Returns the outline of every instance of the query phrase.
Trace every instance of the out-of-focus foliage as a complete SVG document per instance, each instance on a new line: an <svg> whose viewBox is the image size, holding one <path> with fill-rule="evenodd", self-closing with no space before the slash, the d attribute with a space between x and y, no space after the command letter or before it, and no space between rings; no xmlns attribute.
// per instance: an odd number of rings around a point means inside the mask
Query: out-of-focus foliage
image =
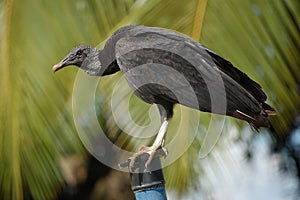
<svg viewBox="0 0 300 200"><path fill-rule="evenodd" d="M299 89L300 77L299 65L300 61L299 51L300 43L299 30L300 16L298 10L300 6L299 2L291 0L289 1L261 1L257 0L249 1L245 1L241 4L236 1L228 1L220 7L220 1L209 1L205 18L202 36L202 42L230 61L259 83L267 94L269 103L277 110L278 116L270 118L277 132L283 137L289 133L292 123L299 111L300 101Z"/></svg>
<svg viewBox="0 0 300 200"><path fill-rule="evenodd" d="M282 137L288 133L300 106L299 85L300 78L299 61L299 18L300 2L295 0L277 1L269 1L249 0L241 2L237 0L208 0L206 5L204 1L138 0L87 1L81 0L69 1L8 0L0 2L0 32L1 36L0 67L0 199L22 199L27 191L36 199L47 199L54 198L63 182L57 161L65 155L84 152L84 150L76 133L72 119L71 98L74 80L77 70L74 68L55 75L51 72L51 66L64 56L69 49L79 43L86 43L96 46L118 28L126 24L140 24L170 28L193 37L229 60L262 85L268 95L270 104L278 110L278 116L271 118L276 130ZM168 185L183 191L196 172L191 167L200 147L198 138L193 146L175 163L166 169L165 177ZM175 116L170 128L168 137L172 137L172 132L178 128L176 124L181 120L182 143L186 142L184 135L193 130L189 129L190 109L176 107ZM141 115L140 110L149 107L133 96L131 113L137 113L141 124L149 120L147 115ZM106 78L99 87L99 94L103 88L107 89L100 94L105 97L104 104L109 103L109 87L114 79ZM112 135L119 131L112 127L110 112L104 112L103 116ZM125 147L129 138L121 135L116 142ZM201 115L201 122L206 128L210 119L209 115ZM128 86L124 84L124 91L130 92ZM205 10L205 16L203 22L201 17ZM141 144L136 143L135 148ZM129 143L135 143L132 139Z"/></svg>

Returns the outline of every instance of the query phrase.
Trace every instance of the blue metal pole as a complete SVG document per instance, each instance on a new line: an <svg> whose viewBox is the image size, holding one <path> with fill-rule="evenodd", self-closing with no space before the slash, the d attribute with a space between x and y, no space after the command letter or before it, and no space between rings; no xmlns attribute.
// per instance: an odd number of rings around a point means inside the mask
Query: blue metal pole
<svg viewBox="0 0 300 200"><path fill-rule="evenodd" d="M155 156L151 162L147 169L145 169L145 164L149 156L147 155L143 155L138 157L135 163L134 169L129 169L131 178L131 187L134 193L137 200L167 200L165 188L165 182L159 156ZM120 167L129 167L130 157L127 162L121 164Z"/></svg>

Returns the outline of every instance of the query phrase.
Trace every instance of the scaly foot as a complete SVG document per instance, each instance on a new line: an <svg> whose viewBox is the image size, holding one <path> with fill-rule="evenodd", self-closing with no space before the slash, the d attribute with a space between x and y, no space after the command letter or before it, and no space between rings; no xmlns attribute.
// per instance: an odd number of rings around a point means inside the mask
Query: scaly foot
<svg viewBox="0 0 300 200"><path fill-rule="evenodd" d="M137 159L139 157L145 154L146 154L150 155L145 164L145 168L147 169L147 168L153 159L156 154L156 153L161 155L165 157L166 157L168 152L167 151L164 147L158 146L160 147L150 146L152 147L142 146L137 153L133 154L133 156L131 158L130 165L129 165L131 170L135 169L134 168L135 162Z"/></svg>

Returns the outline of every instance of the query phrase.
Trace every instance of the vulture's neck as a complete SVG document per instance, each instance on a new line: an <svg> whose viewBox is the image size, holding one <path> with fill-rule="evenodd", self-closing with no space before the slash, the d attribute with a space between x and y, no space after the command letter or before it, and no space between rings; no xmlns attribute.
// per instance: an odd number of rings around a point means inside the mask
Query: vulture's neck
<svg viewBox="0 0 300 200"><path fill-rule="evenodd" d="M96 49L97 48L93 48L86 59L85 60L81 67L85 72L92 76L104 76L109 75L115 73L120 70L118 65L116 61L116 60L111 59L109 60L106 59L110 57L105 51Z"/></svg>

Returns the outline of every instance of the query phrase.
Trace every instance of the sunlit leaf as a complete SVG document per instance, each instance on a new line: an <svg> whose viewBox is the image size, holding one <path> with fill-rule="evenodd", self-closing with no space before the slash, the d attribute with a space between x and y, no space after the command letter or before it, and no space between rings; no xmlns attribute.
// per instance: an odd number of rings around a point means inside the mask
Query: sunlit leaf
<svg viewBox="0 0 300 200"><path fill-rule="evenodd" d="M54 199L64 182L59 167L59 159L70 154L81 154L85 151L75 129L72 113L72 95L77 69L74 67L54 75L50 68L63 57L69 49L80 43L86 43L97 46L106 39L113 31L126 24L140 24L164 27L180 32L196 39L230 61L260 84L268 96L268 102L277 109L278 115L270 118L281 137L285 137L289 133L295 117L299 111L300 103L299 87L300 75L299 65L300 61L299 15L300 5L299 1L290 0L280 1L269 1L249 0L241 2L237 0L178 1L166 0L129 0L123 1L117 0L109 1L99 0L86 1L82 0L66 1L7 0L0 2L0 35L1 39L0 62L0 199L21 199L29 195L36 199ZM107 128L107 136L122 148L134 151L141 145L151 143L154 138L137 139L124 134L117 125L110 109L111 97L115 85L121 78L121 73L102 79L97 90L99 108L98 112L100 123ZM168 187L175 188L182 192L201 172L201 167L191 169L192 161L196 159L212 115L201 113L200 121L201 125L197 128L198 133L192 144L180 158L164 170ZM193 132L193 113L197 112L185 107L176 106L174 119L169 129L167 143L172 141L173 136L182 136L176 147L185 149ZM130 96L130 112L136 124L145 125L151 123L151 117L158 115L156 110L132 95L128 84L122 84L122 94ZM235 119L225 121L240 126L244 124ZM120 108L117 114L125 116L126 110Z"/></svg>

